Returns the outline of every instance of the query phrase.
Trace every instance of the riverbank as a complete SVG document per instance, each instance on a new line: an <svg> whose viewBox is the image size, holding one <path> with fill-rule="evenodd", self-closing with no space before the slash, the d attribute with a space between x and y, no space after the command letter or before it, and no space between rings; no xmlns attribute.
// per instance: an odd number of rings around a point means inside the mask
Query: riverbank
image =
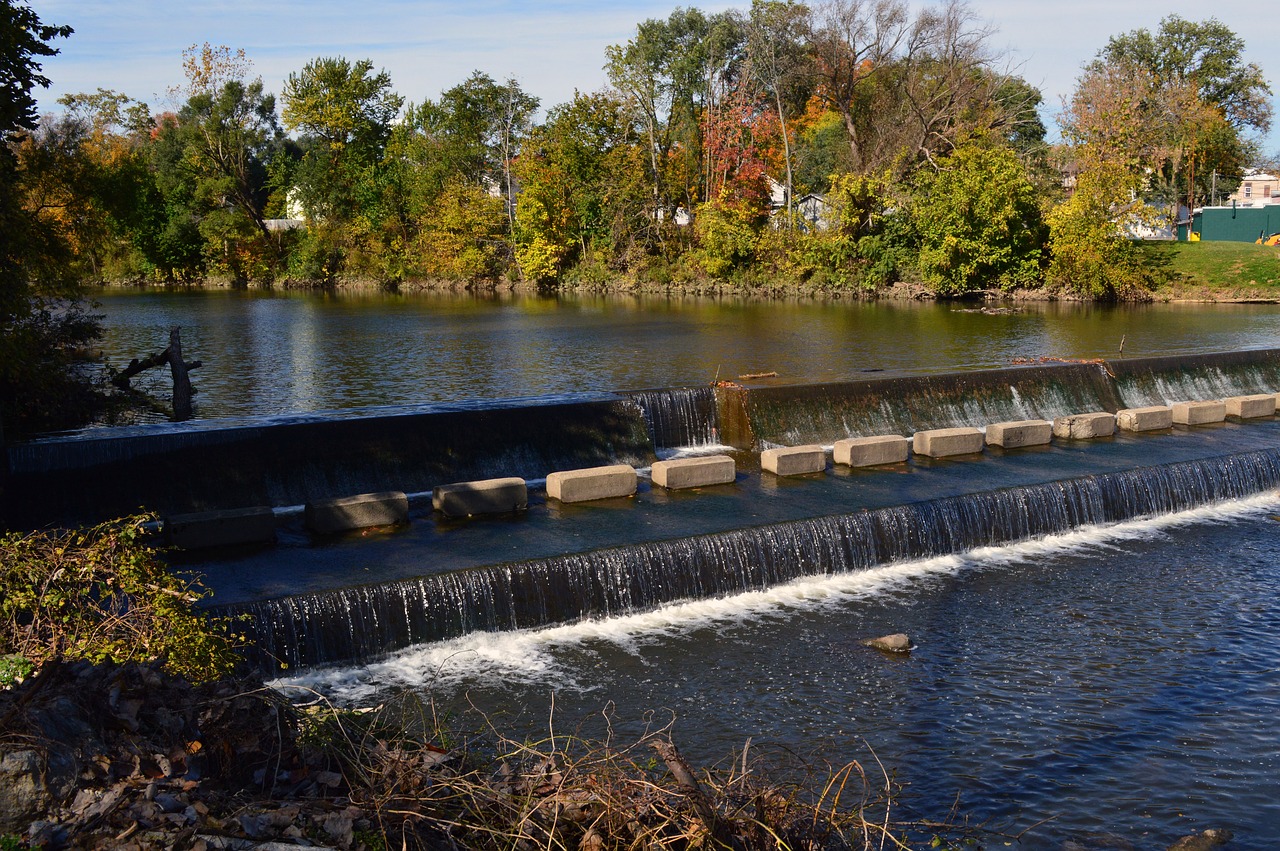
<svg viewBox="0 0 1280 851"><path fill-rule="evenodd" d="M627 275L581 278L570 275L554 287L539 287L513 279L470 281L414 279L393 282L364 276L344 276L326 283L289 279L250 285L249 289L346 293L391 292L405 293L527 293L669 295L694 297L772 299L811 299L817 301L983 301L1082 302L1080 295L1040 287L1013 291L979 290L957 297L942 297L919 281L907 279L874 288L831 285L830 279L767 281L751 276L734 279L649 280ZM1201 242L1197 243L1149 243L1144 246L1157 277L1166 281L1143 299L1151 302L1236 303L1280 303L1280 249L1236 242ZM162 289L234 289L231 280L212 278L200 281L171 284L131 281L101 281L105 288Z"/></svg>

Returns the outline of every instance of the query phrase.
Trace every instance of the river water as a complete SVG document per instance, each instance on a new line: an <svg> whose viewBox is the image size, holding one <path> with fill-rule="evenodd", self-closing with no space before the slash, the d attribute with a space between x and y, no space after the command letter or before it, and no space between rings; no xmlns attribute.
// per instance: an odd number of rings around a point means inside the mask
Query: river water
<svg viewBox="0 0 1280 851"><path fill-rule="evenodd" d="M108 331L102 347L115 366L165 347L170 325L182 326L184 355L205 365L193 375L199 416L225 417L387 405L708 384L715 379L775 371L780 382L795 384L866 376L867 371L906 372L966 370L1007 366L1018 358L1110 358L1119 355L1139 356L1280 347L1280 305L1153 305L1113 308L1064 304L1028 304L1009 314L984 314L962 305L742 300L612 296L543 298L533 296L475 297L443 294L328 296L221 291L112 291L98 296ZM157 389L165 393L164 377L154 372Z"/></svg>
<svg viewBox="0 0 1280 851"><path fill-rule="evenodd" d="M279 684L316 687L340 700L364 704L410 688L461 714L477 706L514 735L576 730L600 734L608 723L621 738L672 718L674 739L696 764L721 763L744 744L826 765L858 759L877 777L876 758L902 787L900 815L942 820L952 807L1006 835L1032 828L1022 840L990 839L990 846L1164 848L1179 836L1210 827L1230 828L1239 848L1271 848L1280 836L1280 494L1264 495L965 553L798 581L763 591L543 629L472 635L413 648L376 664L314 671ZM868 370L906 373L1003 367L1018 358L1088 358L1137 356L1280 347L1280 306L1098 308L1048 304L992 315L945 306L635 298L328 297L194 292L105 294L106 351L119 362L163 347L169 325L182 325L186 355L206 362L194 376L202 416L251 416L367 406L681 385L774 370L786 384L858 377ZM917 645L907 657L889 657L857 645L865 637L902 631Z"/></svg>

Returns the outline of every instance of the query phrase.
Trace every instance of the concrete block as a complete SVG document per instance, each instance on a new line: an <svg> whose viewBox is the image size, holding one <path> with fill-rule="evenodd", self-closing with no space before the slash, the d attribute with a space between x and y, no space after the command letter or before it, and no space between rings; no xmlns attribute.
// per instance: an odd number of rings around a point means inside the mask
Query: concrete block
<svg viewBox="0 0 1280 851"><path fill-rule="evenodd" d="M1174 423L1185 425L1197 425L1223 422L1226 414L1226 404L1222 401L1189 401L1172 404L1172 418Z"/></svg>
<svg viewBox="0 0 1280 851"><path fill-rule="evenodd" d="M432 507L448 517L462 517L474 515L503 514L526 509L527 505L527 486L524 479L517 477L504 477L495 479L437 485L432 491Z"/></svg>
<svg viewBox="0 0 1280 851"><path fill-rule="evenodd" d="M1170 406L1152 406L1143 408L1125 409L1117 412L1116 417L1117 427L1126 431L1141 432L1171 428L1173 422L1172 415L1172 410Z"/></svg>
<svg viewBox="0 0 1280 851"><path fill-rule="evenodd" d="M982 451L984 442L984 433L981 429L969 427L959 427L921 431L914 434L912 451L918 455L941 457L978 453Z"/></svg>
<svg viewBox="0 0 1280 851"><path fill-rule="evenodd" d="M783 476L799 475L824 471L826 467L826 454L824 449L817 445L805 445L796 447L781 447L768 449L761 453L761 465L764 470Z"/></svg>
<svg viewBox="0 0 1280 851"><path fill-rule="evenodd" d="M909 453L909 440L905 437L893 435L853 438L836 441L833 450L834 463L857 467L873 466L905 462Z"/></svg>
<svg viewBox="0 0 1280 851"><path fill-rule="evenodd" d="M652 480L654 484L671 489L690 488L730 483L734 481L736 474L736 465L731 457L724 455L716 455L654 462L652 466Z"/></svg>
<svg viewBox="0 0 1280 851"><path fill-rule="evenodd" d="M1272 394L1258 394L1245 396L1231 397L1224 400L1227 415L1245 419L1273 416L1276 412L1276 396Z"/></svg>
<svg viewBox="0 0 1280 851"><path fill-rule="evenodd" d="M629 465L623 464L549 473L547 477L546 488L549 497L565 502L578 502L629 496L635 493L637 488L637 475L635 469Z"/></svg>
<svg viewBox="0 0 1280 851"><path fill-rule="evenodd" d="M1089 439L1114 435L1116 423L1116 418L1114 414L1107 412L1092 412L1083 414L1065 416L1056 418L1053 423L1053 435L1065 439Z"/></svg>
<svg viewBox="0 0 1280 851"><path fill-rule="evenodd" d="M1045 420L1028 420L991 424L986 427L985 440L987 444L1010 448L1049 444L1052 436L1053 424Z"/></svg>
<svg viewBox="0 0 1280 851"><path fill-rule="evenodd" d="M276 525L274 513L269 506L256 507L185 514L165 518L164 529L171 545L184 550L195 550L223 546L274 542L276 535Z"/></svg>
<svg viewBox="0 0 1280 851"><path fill-rule="evenodd" d="M304 523L309 530L318 534L332 534L375 526L390 525L408 522L408 501L404 492L392 491L356 495L308 502L304 507Z"/></svg>

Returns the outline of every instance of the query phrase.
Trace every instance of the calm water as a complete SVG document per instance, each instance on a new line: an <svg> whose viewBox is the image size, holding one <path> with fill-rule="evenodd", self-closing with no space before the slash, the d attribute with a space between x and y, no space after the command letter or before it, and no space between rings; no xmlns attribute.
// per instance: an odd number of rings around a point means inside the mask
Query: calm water
<svg viewBox="0 0 1280 851"><path fill-rule="evenodd" d="M786 384L857 377L868 370L935 371L1003 367L1020 357L1116 357L1122 338L1126 356L1280 347L1280 305L1191 306L1161 305L1115 308L1046 304L1021 306L1014 314L985 315L953 305L772 302L645 297L487 298L447 295L395 296L324 296L203 291L171 293L110 291L99 296L108 331L102 347L116 366L165 346L171 324L183 327L184 354L205 364L193 374L200 417L239 416L467 399L488 399L572 392L705 384L747 373L776 372ZM166 392L165 377L154 371L157 390Z"/></svg>
<svg viewBox="0 0 1280 851"><path fill-rule="evenodd" d="M371 701L399 688L418 689L459 710L473 702L514 731L545 731L554 698L557 730L601 731L600 713L612 704L619 735L635 734L649 709L674 720L675 739L696 763L719 762L752 737L754 746L839 763L879 755L894 774L911 814L941 819L959 794L961 811L1013 834L1051 816L1019 848L1062 848L1067 839L1114 833L1141 849L1163 848L1183 834L1218 825L1235 830L1238 848L1271 848L1280 835L1280 551L1280 497L1269 494L1250 500L987 551L796 583L758 594L673 605L654 612L540 631L482 635L416 648L378 665L322 672L305 681L348 701ZM1132 356L1280 347L1280 306L1150 306L1110 309L1036 304L1004 316L959 311L955 306L780 303L648 298L330 297L196 292L104 294L108 355L117 364L164 346L169 325L182 325L186 355L206 362L195 375L201 416L214 417L693 384L769 370L788 383L856 377L868 369L908 372L1001 367L1018 358L1087 358ZM890 658L858 646L859 638L907 631L919 647L907 658Z"/></svg>

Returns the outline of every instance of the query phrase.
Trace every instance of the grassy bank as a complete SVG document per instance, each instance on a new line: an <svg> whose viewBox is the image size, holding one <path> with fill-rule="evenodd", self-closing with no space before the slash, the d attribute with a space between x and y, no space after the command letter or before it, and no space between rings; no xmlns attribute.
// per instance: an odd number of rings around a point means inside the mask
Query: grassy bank
<svg viewBox="0 0 1280 851"><path fill-rule="evenodd" d="M1154 294L1161 300L1184 299L1214 301L1280 301L1280 248L1260 246L1252 243L1226 242L1152 244L1148 247L1152 256L1171 276L1171 281Z"/></svg>

